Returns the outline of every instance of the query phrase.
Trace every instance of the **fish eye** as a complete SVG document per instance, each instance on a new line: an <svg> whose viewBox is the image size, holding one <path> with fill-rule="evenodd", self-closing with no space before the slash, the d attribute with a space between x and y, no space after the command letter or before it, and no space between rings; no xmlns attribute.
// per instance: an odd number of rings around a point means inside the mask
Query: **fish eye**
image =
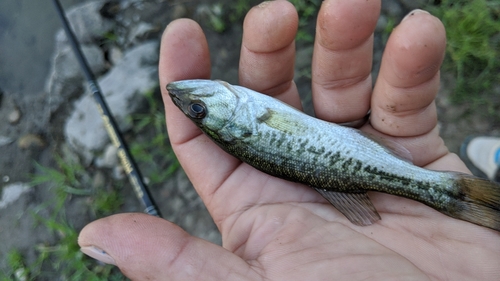
<svg viewBox="0 0 500 281"><path fill-rule="evenodd" d="M206 115L206 107L202 102L198 101L195 101L188 105L188 113L190 117L197 119L201 119L205 117Z"/></svg>

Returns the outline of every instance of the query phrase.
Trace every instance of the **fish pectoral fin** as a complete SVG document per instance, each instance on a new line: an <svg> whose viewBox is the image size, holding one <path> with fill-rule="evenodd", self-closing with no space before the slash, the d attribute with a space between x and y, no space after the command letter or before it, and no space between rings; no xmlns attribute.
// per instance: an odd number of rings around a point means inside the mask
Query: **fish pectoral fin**
<svg viewBox="0 0 500 281"><path fill-rule="evenodd" d="M317 192L318 192L349 220L352 224L363 226L370 225L381 219L381 218L369 198L366 192L360 193L348 193L329 191L324 189L315 188Z"/></svg>

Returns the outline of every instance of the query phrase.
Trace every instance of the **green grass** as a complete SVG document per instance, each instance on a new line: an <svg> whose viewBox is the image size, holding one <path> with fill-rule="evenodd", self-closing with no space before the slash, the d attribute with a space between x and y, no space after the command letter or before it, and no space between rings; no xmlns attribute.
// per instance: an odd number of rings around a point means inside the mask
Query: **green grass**
<svg viewBox="0 0 500 281"><path fill-rule="evenodd" d="M222 2L215 3L208 6L208 9L204 9L205 22L211 29L219 33L226 31L229 27L235 24L242 25L244 17L251 7L260 3L262 1L250 0L236 0L231 2L229 5Z"/></svg>
<svg viewBox="0 0 500 281"><path fill-rule="evenodd" d="M211 4L206 12L207 16L207 23L210 28L215 31L221 33L227 30L227 28L235 24L242 25L246 13L254 6L259 4L263 1L249 0L237 0L228 5L221 3ZM315 18L323 0L289 0L296 7L299 17L299 29L296 37L297 41L304 42L313 42L314 38L314 34L311 34L311 23L313 28L314 26Z"/></svg>
<svg viewBox="0 0 500 281"><path fill-rule="evenodd" d="M469 104L471 110L479 108L488 116L500 119L500 93L494 91L494 87L499 85L500 77L500 0L476 0L472 1L458 0L442 0L439 6L431 6L427 8L444 23L447 33L447 51L443 70L452 72L456 78L456 86L450 100L457 104Z"/></svg>
<svg viewBox="0 0 500 281"><path fill-rule="evenodd" d="M57 242L53 244L41 244L35 246L37 260L28 264L20 251L15 249L10 252L8 259L9 271L0 274L0 280L52 280L61 278L65 280L127 280L116 267L101 264L81 253L77 241L79 230L70 223L71 219L66 214L76 198L84 199L84 207L91 220L117 213L124 201L122 194L123 188L130 188L127 179L121 180L112 180L105 178L99 185L92 181L97 173L108 174L109 171L100 171L83 167L75 156L69 153L61 157L57 153L54 157L55 167L48 167L35 163L37 173L31 177L30 185L34 188L51 188L55 195L51 202L47 202L36 208L32 213L37 222L52 232L57 238ZM148 186L153 189L160 185L174 173L180 166L170 146L166 130L165 117L159 91L151 91L145 94L148 109L144 112L133 115L130 120L133 125L132 131L126 134L133 155L144 176L148 179ZM40 210L51 210L48 218L40 215Z"/></svg>
<svg viewBox="0 0 500 281"><path fill-rule="evenodd" d="M113 266L99 264L79 251L79 247L77 243L78 231L70 222L66 214L67 204L71 203L75 196L88 198L88 209L93 212L95 217L109 214L117 211L122 202L118 192L107 192L101 189L96 189L92 187L89 174L85 170L83 166L76 161L56 155L54 159L56 163L56 168L45 167L35 163L38 173L32 176L31 185L35 188L49 188L53 190L55 195L52 201L45 203L31 211L31 215L43 226L56 236L58 241L54 244L35 244L36 260L30 264L26 262L22 253L16 249L11 250L8 255L9 270L0 274L0 280L53 280L62 278L66 280L125 280L119 271ZM38 211L50 209L50 214L48 218L40 215Z"/></svg>
<svg viewBox="0 0 500 281"><path fill-rule="evenodd" d="M14 249L8 253L7 260L7 262L10 268L10 272L5 273L4 272L1 280L24 280L29 278L30 274L30 269L26 267L23 256L22 255L18 250Z"/></svg>
<svg viewBox="0 0 500 281"><path fill-rule="evenodd" d="M321 0L289 0L295 7L299 16L299 27L297 32L296 39L299 42L306 43L310 43L314 42L314 31L315 21L322 2Z"/></svg>
<svg viewBox="0 0 500 281"><path fill-rule="evenodd" d="M39 217L39 220L46 226L58 235L59 239L56 245L48 245L42 244L35 246L38 253L38 260L28 269L31 273L30 280L38 280L39 278L50 279L58 277L62 277L67 280L126 280L120 272L113 266L101 264L86 256L80 251L77 243L78 231L66 222L66 220L63 216L56 219L46 219Z"/></svg>

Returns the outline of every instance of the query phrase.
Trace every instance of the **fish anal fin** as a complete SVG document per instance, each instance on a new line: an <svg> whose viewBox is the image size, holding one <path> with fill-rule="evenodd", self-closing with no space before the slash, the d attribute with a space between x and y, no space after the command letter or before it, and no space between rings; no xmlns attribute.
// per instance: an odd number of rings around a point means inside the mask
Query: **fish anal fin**
<svg viewBox="0 0 500 281"><path fill-rule="evenodd" d="M350 193L336 192L318 188L314 189L319 193L349 220L352 224L363 226L370 225L381 219L381 218L369 198L366 192L358 193Z"/></svg>

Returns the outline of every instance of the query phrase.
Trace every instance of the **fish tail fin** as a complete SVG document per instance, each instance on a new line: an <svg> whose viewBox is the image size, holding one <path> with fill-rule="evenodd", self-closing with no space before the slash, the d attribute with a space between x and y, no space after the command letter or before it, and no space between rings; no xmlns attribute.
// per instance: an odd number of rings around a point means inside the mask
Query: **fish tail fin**
<svg viewBox="0 0 500 281"><path fill-rule="evenodd" d="M500 184L484 179L464 174L457 174L457 179L456 184L459 191L454 211L449 214L453 217L496 230L500 232Z"/></svg>

